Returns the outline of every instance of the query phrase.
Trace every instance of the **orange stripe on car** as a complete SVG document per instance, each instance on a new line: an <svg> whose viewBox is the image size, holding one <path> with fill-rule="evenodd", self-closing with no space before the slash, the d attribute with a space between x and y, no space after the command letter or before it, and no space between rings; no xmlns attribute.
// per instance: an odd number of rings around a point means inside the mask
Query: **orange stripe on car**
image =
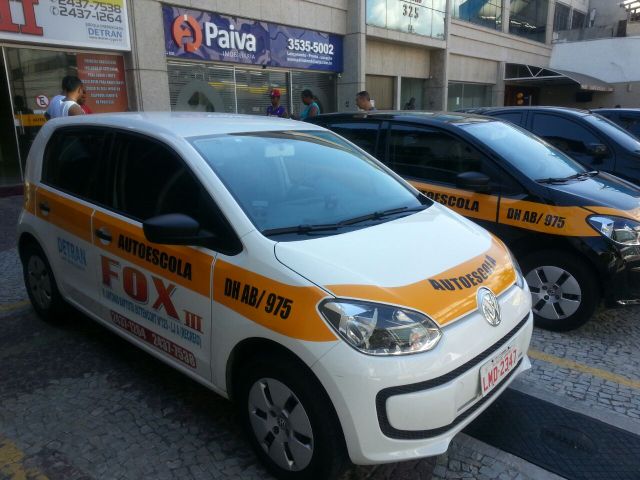
<svg viewBox="0 0 640 480"><path fill-rule="evenodd" d="M192 291L210 297L210 279L213 257L192 247L155 244L145 239L142 227L122 220L96 210L93 220L94 231L105 227L112 237L111 243L107 243L96 237L93 243L103 250L110 253L115 257L119 257L160 276L172 281Z"/></svg>
<svg viewBox="0 0 640 480"><path fill-rule="evenodd" d="M91 243L92 239L91 234L91 218L93 209L78 202L71 200L41 187L36 190L36 203L35 207L37 216L55 225L80 239L84 240ZM47 204L49 209L48 213L43 212L40 208L40 204Z"/></svg>
<svg viewBox="0 0 640 480"><path fill-rule="evenodd" d="M326 324L317 311L317 304L328 295L316 286L293 286L277 281L242 268L222 260L217 260L215 264L213 296L214 300L259 324L271 330L292 338L308 341L336 341L336 336Z"/></svg>
<svg viewBox="0 0 640 480"><path fill-rule="evenodd" d="M496 215L499 197L491 195L472 192L444 187L443 186L410 180L410 183L429 198L448 207L464 216L494 222L496 221Z"/></svg>
<svg viewBox="0 0 640 480"><path fill-rule="evenodd" d="M339 297L381 302L403 306L420 311L428 315L441 326L449 323L477 309L476 291L482 286L490 288L497 296L515 283L516 275L508 252L499 242L494 241L488 250L468 261L415 283L395 287L391 286L387 287L371 285L328 285L326 288Z"/></svg>

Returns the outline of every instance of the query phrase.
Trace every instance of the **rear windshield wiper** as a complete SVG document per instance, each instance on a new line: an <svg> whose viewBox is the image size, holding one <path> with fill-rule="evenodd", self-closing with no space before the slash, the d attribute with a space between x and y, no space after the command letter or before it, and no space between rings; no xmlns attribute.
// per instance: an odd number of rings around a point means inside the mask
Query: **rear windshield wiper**
<svg viewBox="0 0 640 480"><path fill-rule="evenodd" d="M593 170L591 171L581 172L576 174L565 177L557 178L552 177L550 178L536 179L536 182L541 183L547 183L551 184L558 183L564 183L567 181L574 179L580 179L589 178L598 174L600 172L597 170Z"/></svg>

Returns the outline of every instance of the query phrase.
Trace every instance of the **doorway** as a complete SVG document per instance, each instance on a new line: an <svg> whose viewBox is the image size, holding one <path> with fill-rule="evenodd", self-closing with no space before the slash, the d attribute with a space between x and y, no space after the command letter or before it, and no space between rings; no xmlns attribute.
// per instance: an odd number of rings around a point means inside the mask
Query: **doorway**
<svg viewBox="0 0 640 480"><path fill-rule="evenodd" d="M18 140L16 134L16 130L12 108L12 101L9 88L7 66L4 49L0 47L0 131L4 133L0 137L0 186L17 185L21 183L23 179L22 172L22 166L18 149Z"/></svg>

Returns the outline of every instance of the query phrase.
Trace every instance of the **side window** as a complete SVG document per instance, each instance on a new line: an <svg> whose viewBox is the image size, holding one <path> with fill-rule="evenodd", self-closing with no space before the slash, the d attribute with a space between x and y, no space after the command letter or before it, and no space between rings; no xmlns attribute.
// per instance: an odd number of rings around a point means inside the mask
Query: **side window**
<svg viewBox="0 0 640 480"><path fill-rule="evenodd" d="M493 115L502 120L508 121L516 125L522 126L523 120L523 112L503 112Z"/></svg>
<svg viewBox="0 0 640 480"><path fill-rule="evenodd" d="M326 127L357 145L371 155L375 156L379 129L379 122L353 122L351 123L337 123L325 125Z"/></svg>
<svg viewBox="0 0 640 480"><path fill-rule="evenodd" d="M640 138L640 116L629 116L622 114L618 122L624 128L629 131L636 136Z"/></svg>
<svg viewBox="0 0 640 480"><path fill-rule="evenodd" d="M42 179L43 183L78 197L98 203L104 203L104 189L101 160L105 143L105 131L94 128L58 129L52 136L46 148L43 164Z"/></svg>
<svg viewBox="0 0 640 480"><path fill-rule="evenodd" d="M491 176L487 171L486 163L483 156L476 150L466 143L444 132L405 125L392 125L389 140L389 167L401 175L426 180L455 184L457 174L464 172L473 171L486 173Z"/></svg>
<svg viewBox="0 0 640 480"><path fill-rule="evenodd" d="M576 154L590 155L587 144L602 143L597 137L584 127L573 121L554 115L538 113L534 117L532 129L533 133L543 138L556 147L565 152Z"/></svg>
<svg viewBox="0 0 640 480"><path fill-rule="evenodd" d="M199 222L202 229L215 233L224 241L237 240L230 226L209 195L180 157L167 146L158 141L136 135L118 133L111 154L116 163L110 204L113 209L125 215L141 222L158 215L173 213L180 213L190 216Z"/></svg>

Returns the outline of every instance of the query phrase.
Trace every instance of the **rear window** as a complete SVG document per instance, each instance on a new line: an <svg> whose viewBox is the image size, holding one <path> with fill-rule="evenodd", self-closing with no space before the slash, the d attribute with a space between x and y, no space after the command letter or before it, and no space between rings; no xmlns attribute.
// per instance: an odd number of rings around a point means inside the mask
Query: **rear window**
<svg viewBox="0 0 640 480"><path fill-rule="evenodd" d="M72 195L99 203L104 203L104 182L101 181L102 155L105 144L105 130L94 128L66 128L57 130L52 136L46 148L43 163L42 179L43 183Z"/></svg>

